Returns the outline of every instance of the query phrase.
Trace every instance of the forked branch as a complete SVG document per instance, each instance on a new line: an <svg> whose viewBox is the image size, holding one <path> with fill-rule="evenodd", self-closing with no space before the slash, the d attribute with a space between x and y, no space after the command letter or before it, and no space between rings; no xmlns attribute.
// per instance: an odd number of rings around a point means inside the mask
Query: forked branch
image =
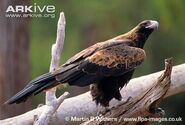
<svg viewBox="0 0 185 125"><path fill-rule="evenodd" d="M45 111L44 109L41 115L40 115L38 119L37 118L34 124L37 125L47 125L49 122L51 118L54 114L58 108L67 96L69 96L69 94L70 93L66 92L57 99L55 94L56 92L56 88L53 88L46 92L46 99L45 97L46 102L46 106ZM57 31L57 35L56 42L57 43L53 44L52 49L51 55L52 55L50 67L50 72L52 73L55 69L59 67L60 61L60 56L63 48L65 35L65 26L66 22L65 21L65 17L63 12L61 12L60 15L58 22Z"/></svg>

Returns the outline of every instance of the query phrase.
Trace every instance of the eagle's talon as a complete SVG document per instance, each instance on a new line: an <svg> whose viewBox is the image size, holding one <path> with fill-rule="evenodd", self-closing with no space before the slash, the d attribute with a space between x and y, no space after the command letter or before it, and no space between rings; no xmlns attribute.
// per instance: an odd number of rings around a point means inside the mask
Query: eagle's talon
<svg viewBox="0 0 185 125"><path fill-rule="evenodd" d="M113 108L107 107L103 107L103 109L97 112L97 115L103 115L109 112L111 115L111 109Z"/></svg>
<svg viewBox="0 0 185 125"><path fill-rule="evenodd" d="M127 103L132 99L134 99L130 96L126 99L128 100L124 100L123 97L120 102L116 107L120 107L118 106L123 105Z"/></svg>

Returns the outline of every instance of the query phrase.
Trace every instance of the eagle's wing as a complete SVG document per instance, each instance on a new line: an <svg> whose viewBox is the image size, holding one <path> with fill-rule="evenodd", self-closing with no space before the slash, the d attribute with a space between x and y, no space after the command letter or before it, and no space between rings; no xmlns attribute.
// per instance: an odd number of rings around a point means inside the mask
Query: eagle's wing
<svg viewBox="0 0 185 125"><path fill-rule="evenodd" d="M72 61L66 65L62 66L60 70L56 71L56 77L57 81L70 83L68 84L72 85L83 86L94 83L106 77L113 76L118 76L123 74L137 67L144 60L145 56L145 51L142 49L134 47L131 47L124 44L115 44L115 45L104 47L106 48L95 51L91 54L85 58L83 56L80 60L78 56L78 60Z"/></svg>
<svg viewBox="0 0 185 125"><path fill-rule="evenodd" d="M99 49L102 43L96 43L98 44L94 44L94 45L87 48L78 53L71 58L67 60L67 62L63 65L61 66L64 67L70 64L74 63L83 59L91 55Z"/></svg>
<svg viewBox="0 0 185 125"><path fill-rule="evenodd" d="M64 65L61 66L64 67L71 64L84 59L90 56L96 52L96 51L108 48L114 46L122 44L126 45L130 45L130 43L134 43L130 41L132 40L126 39L119 40L111 39L109 40L108 40L104 42L100 42L93 45L83 50L75 55L69 59L68 59Z"/></svg>

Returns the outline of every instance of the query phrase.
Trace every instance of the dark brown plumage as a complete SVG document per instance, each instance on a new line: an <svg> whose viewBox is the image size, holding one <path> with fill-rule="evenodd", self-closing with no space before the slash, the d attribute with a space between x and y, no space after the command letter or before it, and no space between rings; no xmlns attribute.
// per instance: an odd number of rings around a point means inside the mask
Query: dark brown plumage
<svg viewBox="0 0 185 125"><path fill-rule="evenodd" d="M158 27L158 22L149 20L146 20L137 25L136 27L127 33L106 41L98 43L80 52L71 58L54 72L45 74L33 80L22 90L6 102L9 104L15 103L19 103L25 101L29 96L37 94L44 90L57 86L58 84L67 83L70 85L80 86L84 86L91 85L90 90L91 90L91 94L96 103L104 106L108 106L110 100L114 98L121 101L121 95L119 90L128 83L132 76L136 67L141 64L144 60L145 56L145 52L143 49L144 44L148 37L153 31L154 29Z"/></svg>

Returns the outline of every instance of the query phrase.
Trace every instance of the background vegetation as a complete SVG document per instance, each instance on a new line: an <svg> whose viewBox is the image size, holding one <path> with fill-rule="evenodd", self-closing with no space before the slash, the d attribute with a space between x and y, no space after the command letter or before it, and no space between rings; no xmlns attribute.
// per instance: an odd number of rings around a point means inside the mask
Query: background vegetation
<svg viewBox="0 0 185 125"><path fill-rule="evenodd" d="M136 77L152 73L163 69L164 65L164 59L170 57L174 57L175 61L174 66L185 62L185 1L183 0L142 0L138 1L134 0L93 0L89 1L85 0L58 0L56 1L48 0L46 1L39 0L31 2L35 2L40 5L46 5L50 4L55 5L56 9L56 18L33 18L30 23L31 33L30 55L31 73L31 79L44 73L48 72L48 68L50 63L50 52L51 46L55 40L56 36L56 27L58 16L60 11L64 11L66 18L67 23L66 28L66 33L65 44L64 49L62 55L61 63L63 63L74 54L88 46L100 41L103 41L110 38L128 31L132 28L138 23L143 20L150 19L157 20L160 24L159 29L153 33L146 43L145 49L147 54L147 58L145 62L139 67L135 73L134 77ZM173 97L168 98L164 100L162 104L162 108L165 109L167 117L181 117L185 120L185 111L183 110L185 105L185 94L182 93ZM44 97L40 95L35 98L35 106L39 103L43 101ZM173 123L174 124L185 124L181 122ZM167 122L163 122L160 124L171 124Z"/></svg>

